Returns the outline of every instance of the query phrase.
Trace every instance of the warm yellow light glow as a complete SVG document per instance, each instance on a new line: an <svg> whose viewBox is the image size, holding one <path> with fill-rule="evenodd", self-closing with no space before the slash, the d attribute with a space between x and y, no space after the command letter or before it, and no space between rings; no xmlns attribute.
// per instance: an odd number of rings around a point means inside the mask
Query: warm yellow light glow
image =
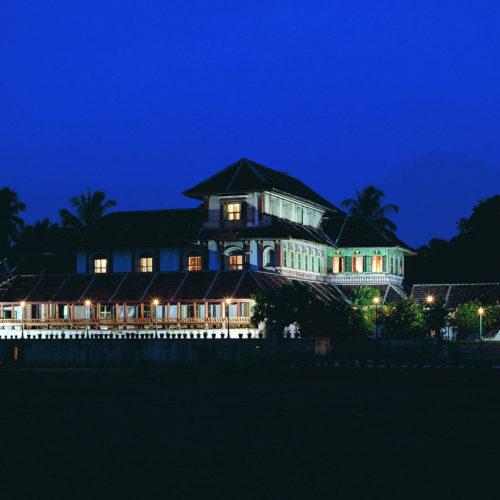
<svg viewBox="0 0 500 500"><path fill-rule="evenodd" d="M158 299L154 299L153 302L153 303L156 307L159 303L159 300Z"/></svg>
<svg viewBox="0 0 500 500"><path fill-rule="evenodd" d="M25 307L26 303L25 301L21 301L20 303L21 307Z"/></svg>
<svg viewBox="0 0 500 500"><path fill-rule="evenodd" d="M231 300L232 299L228 298L225 300L226 304L229 304L227 305L231 304Z"/></svg>
<svg viewBox="0 0 500 500"><path fill-rule="evenodd" d="M91 304L90 300L85 300L85 306L90 306Z"/></svg>
<svg viewBox="0 0 500 500"><path fill-rule="evenodd" d="M426 299L429 304L433 302L434 298L434 297L429 295L429 296L426 297Z"/></svg>
<svg viewBox="0 0 500 500"><path fill-rule="evenodd" d="M380 302L380 297L376 296L373 298L373 302L376 304L379 304Z"/></svg>
<svg viewBox="0 0 500 500"><path fill-rule="evenodd" d="M484 310L481 306L478 310L478 314L481 315L485 314L484 313Z"/></svg>

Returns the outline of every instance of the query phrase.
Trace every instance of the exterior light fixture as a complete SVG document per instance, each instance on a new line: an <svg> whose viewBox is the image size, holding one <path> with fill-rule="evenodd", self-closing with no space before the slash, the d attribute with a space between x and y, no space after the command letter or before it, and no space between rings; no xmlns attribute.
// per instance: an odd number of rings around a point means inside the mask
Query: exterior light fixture
<svg viewBox="0 0 500 500"><path fill-rule="evenodd" d="M158 326L157 315L156 306L158 306L159 302L159 300L158 299L154 299L153 302L154 307L155 325L155 338L157 337L158 333Z"/></svg>
<svg viewBox="0 0 500 500"><path fill-rule="evenodd" d="M483 307L479 307L478 311L480 322L480 341L482 341L482 319L484 312L485 312Z"/></svg>
<svg viewBox="0 0 500 500"><path fill-rule="evenodd" d="M86 337L89 338L89 329L90 311L91 301L87 299L84 303L86 307Z"/></svg>
<svg viewBox="0 0 500 500"><path fill-rule="evenodd" d="M429 294L426 298L426 300L429 305L433 303L434 299L434 297L430 295Z"/></svg>
<svg viewBox="0 0 500 500"><path fill-rule="evenodd" d="M380 302L380 298L379 296L375 296L372 300L375 305L375 333L377 339L378 337L378 306Z"/></svg>

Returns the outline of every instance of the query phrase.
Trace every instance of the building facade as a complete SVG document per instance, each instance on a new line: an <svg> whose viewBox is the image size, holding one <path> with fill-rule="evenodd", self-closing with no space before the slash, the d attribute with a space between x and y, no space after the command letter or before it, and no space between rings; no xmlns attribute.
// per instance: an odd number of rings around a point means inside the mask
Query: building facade
<svg viewBox="0 0 500 500"><path fill-rule="evenodd" d="M255 331L250 324L252 294L259 289L271 289L296 281L312 289L325 300L349 300L350 289L366 285L379 287L384 301L403 294L404 258L413 251L389 231L382 230L366 219L348 216L297 179L243 158L183 193L201 203L197 208L148 211L114 212L102 217L77 243L74 272L60 273L41 269L38 273L25 273L21 267L3 278L0 290L0 325L4 328L21 327L32 328L80 328L89 324L94 328L140 328L151 325L191 330L224 329L228 324L239 331Z"/></svg>

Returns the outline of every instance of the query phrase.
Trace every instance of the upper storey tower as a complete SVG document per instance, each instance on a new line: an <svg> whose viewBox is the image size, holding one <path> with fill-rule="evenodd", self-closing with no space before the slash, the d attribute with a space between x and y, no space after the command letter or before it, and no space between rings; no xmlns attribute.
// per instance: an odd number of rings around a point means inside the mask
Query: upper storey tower
<svg viewBox="0 0 500 500"><path fill-rule="evenodd" d="M319 228L324 213L337 214L342 212L299 180L284 173L269 168L244 158L234 163L183 193L186 196L204 201L205 214L204 227L208 228L227 227L257 227L270 225L272 216L315 228Z"/></svg>

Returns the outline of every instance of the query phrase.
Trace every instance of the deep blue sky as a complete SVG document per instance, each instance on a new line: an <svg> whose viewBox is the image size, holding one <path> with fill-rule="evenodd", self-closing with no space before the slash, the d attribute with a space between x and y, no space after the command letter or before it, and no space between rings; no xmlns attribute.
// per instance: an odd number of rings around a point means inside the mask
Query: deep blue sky
<svg viewBox="0 0 500 500"><path fill-rule="evenodd" d="M228 2L108 1L0 1L0 147L1 185L10 185L28 205L27 221L48 216L55 220L59 208L67 205L67 199L85 188L102 189L118 200L120 209L165 208L195 206L193 201L183 198L179 192L243 156L298 177L336 204L356 189L383 176L395 163L434 150L455 151L500 164L500 1L396 2L279 1Z"/></svg>

